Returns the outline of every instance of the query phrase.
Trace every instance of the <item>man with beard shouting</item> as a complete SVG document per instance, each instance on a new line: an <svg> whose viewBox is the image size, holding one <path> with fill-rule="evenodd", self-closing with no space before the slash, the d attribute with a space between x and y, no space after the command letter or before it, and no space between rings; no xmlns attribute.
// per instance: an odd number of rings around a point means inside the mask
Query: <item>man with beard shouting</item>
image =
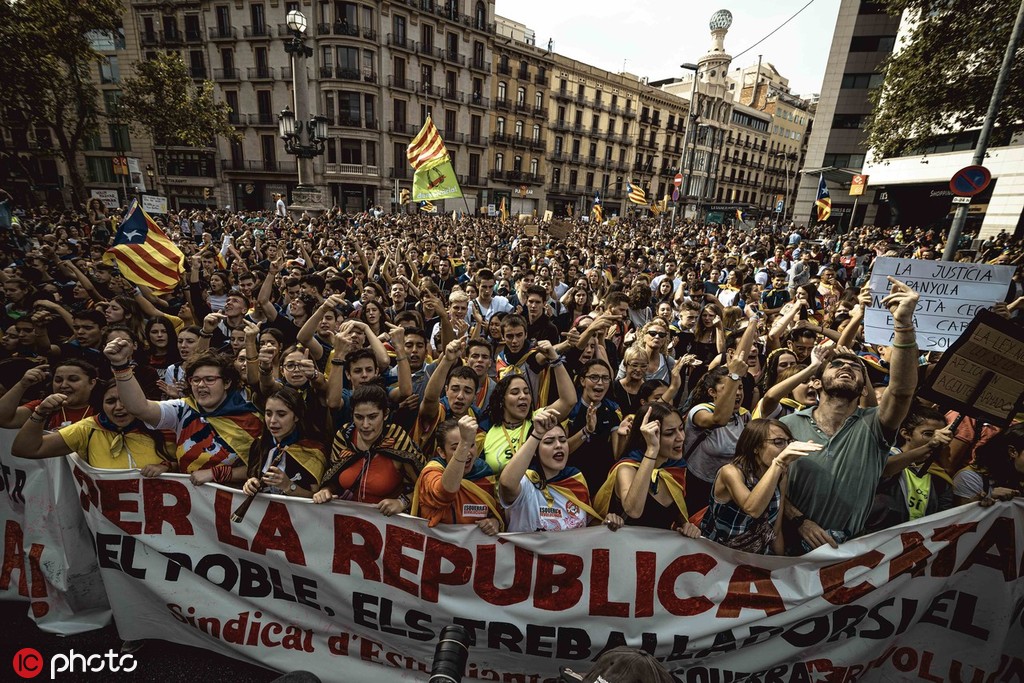
<svg viewBox="0 0 1024 683"><path fill-rule="evenodd" d="M912 403L917 381L918 353L913 318L919 294L906 285L889 276L890 292L881 300L892 316L894 336L892 343L890 382L877 407L862 408L859 403L867 385L866 369L859 357L851 353L839 353L821 367L822 390L817 405L782 418L796 440L816 442L824 447L821 451L804 456L790 466L786 516L798 532L803 550L807 552L826 543L834 547L862 533L876 488L897 432Z"/></svg>

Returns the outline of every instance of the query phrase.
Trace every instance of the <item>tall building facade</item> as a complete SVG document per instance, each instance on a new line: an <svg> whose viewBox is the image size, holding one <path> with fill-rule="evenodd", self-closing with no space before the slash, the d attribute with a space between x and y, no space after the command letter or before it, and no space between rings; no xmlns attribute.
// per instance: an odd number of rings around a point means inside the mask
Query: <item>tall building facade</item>
<svg viewBox="0 0 1024 683"><path fill-rule="evenodd" d="M881 64L893 51L900 19L886 13L886 3L863 0L841 0L830 52L814 119L814 130L808 142L807 153L800 178L793 218L797 224L814 223L814 207L819 181L818 169L835 169L823 171L830 191L832 203L832 222L844 225L873 223L876 213L878 196L876 190L870 190L856 202L858 211L853 215L854 200L848 193L850 176L861 172L867 154L866 137L863 127L872 109L869 98L871 91L881 85L882 76L878 71Z"/></svg>

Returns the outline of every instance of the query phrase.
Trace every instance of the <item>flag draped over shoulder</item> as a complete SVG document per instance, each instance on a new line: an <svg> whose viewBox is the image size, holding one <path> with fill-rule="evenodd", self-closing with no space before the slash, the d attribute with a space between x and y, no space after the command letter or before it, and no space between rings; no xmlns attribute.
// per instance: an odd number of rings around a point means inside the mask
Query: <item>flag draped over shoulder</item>
<svg viewBox="0 0 1024 683"><path fill-rule="evenodd" d="M643 189L632 184L631 182L627 181L626 188L628 194L628 198L632 203L647 206L646 194Z"/></svg>
<svg viewBox="0 0 1024 683"><path fill-rule="evenodd" d="M428 116L421 130L413 139L407 149L407 158L414 171L412 198L416 201L430 201L464 197L446 148L439 132Z"/></svg>
<svg viewBox="0 0 1024 683"><path fill-rule="evenodd" d="M110 264L116 264L122 275L136 284L145 286L157 293L167 293L175 288L183 272L184 255L142 208L137 200L133 200L115 235L114 245L104 253L103 262Z"/></svg>
<svg viewBox="0 0 1024 683"><path fill-rule="evenodd" d="M820 222L828 220L831 213L831 201L830 194L822 173L819 178L819 182L817 196L815 203L817 210L817 220Z"/></svg>

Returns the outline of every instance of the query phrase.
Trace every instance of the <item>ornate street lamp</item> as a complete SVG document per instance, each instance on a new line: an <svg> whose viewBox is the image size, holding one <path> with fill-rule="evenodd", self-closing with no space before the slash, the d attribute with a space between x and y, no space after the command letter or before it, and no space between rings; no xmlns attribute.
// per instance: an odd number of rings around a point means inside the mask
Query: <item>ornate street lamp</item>
<svg viewBox="0 0 1024 683"><path fill-rule="evenodd" d="M322 209L321 194L312 184L313 172L312 159L323 154L328 135L326 118L309 114L308 83L306 59L312 57L313 49L305 44L305 33L308 25L305 15L297 9L287 12L286 23L293 36L285 45L285 50L291 57L294 100L294 112L288 106L278 115L279 133L284 142L286 152L297 157L298 185L292 193L293 204L304 209Z"/></svg>

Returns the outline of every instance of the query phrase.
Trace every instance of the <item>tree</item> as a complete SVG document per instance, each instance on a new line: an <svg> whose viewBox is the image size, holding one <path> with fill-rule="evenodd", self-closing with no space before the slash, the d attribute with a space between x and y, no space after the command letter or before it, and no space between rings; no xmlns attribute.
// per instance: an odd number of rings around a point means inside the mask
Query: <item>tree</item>
<svg viewBox="0 0 1024 683"><path fill-rule="evenodd" d="M77 157L87 137L95 132L100 114L97 89L92 76L92 66L104 58L91 46L90 37L102 32L113 34L120 28L122 9L120 0L0 0L0 45L4 45L4 54L0 62L0 82L4 90L4 100L0 107L0 126L12 129L49 128L57 142L53 154L67 161L69 181L75 203L81 205L85 199L85 184L77 163ZM31 167L17 160L26 173L31 173Z"/></svg>
<svg viewBox="0 0 1024 683"><path fill-rule="evenodd" d="M224 137L233 140L240 139L240 135L228 120L232 110L227 104L215 100L213 83L209 81L196 84L182 58L176 53L161 53L153 59L137 63L134 68L134 75L123 79L121 96L118 103L117 116L148 133L156 146L163 150L164 167L157 170L161 175L161 182L165 183L168 155L170 146L213 146L216 137Z"/></svg>
<svg viewBox="0 0 1024 683"><path fill-rule="evenodd" d="M1019 4L1017 0L992 0L988 2L935 2L931 0L887 0L889 13L919 18L885 64L883 85L872 94L874 112L867 126L868 143L878 157L889 157L923 148L950 132L979 128L983 122ZM1018 56L1013 65L992 138L992 145L1008 144L1012 126L1024 116L1024 60Z"/></svg>

